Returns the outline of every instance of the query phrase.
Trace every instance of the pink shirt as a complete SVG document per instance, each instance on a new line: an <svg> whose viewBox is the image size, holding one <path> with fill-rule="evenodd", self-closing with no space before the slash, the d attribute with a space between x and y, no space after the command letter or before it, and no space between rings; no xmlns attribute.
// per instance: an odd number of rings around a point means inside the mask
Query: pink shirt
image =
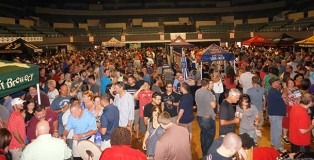
<svg viewBox="0 0 314 160"><path fill-rule="evenodd" d="M152 96L154 92L150 90L148 91L140 91L138 95L139 105L139 116L141 117L145 116L143 114L144 108L146 105L152 101Z"/></svg>
<svg viewBox="0 0 314 160"><path fill-rule="evenodd" d="M8 129L11 133L12 135L12 139L9 145L9 149L14 149L21 148L21 144L17 141L12 133L14 132L18 132L25 144L26 136L26 126L24 120L24 119L19 111L13 111L10 117L9 116L8 125Z"/></svg>

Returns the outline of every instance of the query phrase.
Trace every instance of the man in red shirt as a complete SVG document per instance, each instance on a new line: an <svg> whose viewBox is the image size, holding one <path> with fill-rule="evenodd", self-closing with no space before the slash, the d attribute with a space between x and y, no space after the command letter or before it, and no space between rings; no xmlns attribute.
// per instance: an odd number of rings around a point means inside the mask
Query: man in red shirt
<svg viewBox="0 0 314 160"><path fill-rule="evenodd" d="M314 118L311 123L311 121L307 111L308 111L308 108L313 106L314 102L314 96L308 93L307 93L303 95L301 99L300 104L294 104L290 112L290 118L289 133L289 137L291 144L291 151L294 152L310 152L311 132L311 131L314 127Z"/></svg>
<svg viewBox="0 0 314 160"><path fill-rule="evenodd" d="M26 144L25 139L26 141L25 124L24 119L21 113L21 110L23 110L23 105L24 101L19 98L14 98L11 103L13 107L14 110L9 118L8 123L8 129L11 133L12 135L12 139L9 145L9 150L12 155L12 159L15 160L19 160L22 153L23 148L25 148Z"/></svg>
<svg viewBox="0 0 314 160"><path fill-rule="evenodd" d="M145 106L151 102L152 100L152 96L154 92L150 90L150 86L148 82L145 81L144 83L137 92L133 93L135 94L133 95L136 100L139 100L139 122L142 135L143 134L146 132L146 123L144 119L144 110Z"/></svg>
<svg viewBox="0 0 314 160"><path fill-rule="evenodd" d="M111 140L110 138L111 148L108 148L103 151L101 156L99 160L109 160L107 159L114 160L145 160L147 159L144 153L139 150L138 150L131 148L131 133L127 128L121 127L117 127L111 134Z"/></svg>
<svg viewBox="0 0 314 160"><path fill-rule="evenodd" d="M53 111L49 109L44 109L46 108L42 105L40 105L35 108L35 113L34 115L29 122L27 126L27 136L30 141L32 141L36 139L36 134L35 132L37 123L41 120L45 120L49 123L49 127L50 129L49 133L55 137L58 137L58 114Z"/></svg>

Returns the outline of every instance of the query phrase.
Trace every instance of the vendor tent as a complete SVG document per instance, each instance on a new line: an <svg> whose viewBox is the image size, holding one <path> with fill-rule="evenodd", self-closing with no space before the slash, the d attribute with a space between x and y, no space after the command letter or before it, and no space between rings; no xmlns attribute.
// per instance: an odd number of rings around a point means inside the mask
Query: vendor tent
<svg viewBox="0 0 314 160"><path fill-rule="evenodd" d="M274 46L292 46L293 44L296 40L296 39L284 33L279 36L273 39L267 43L267 45Z"/></svg>
<svg viewBox="0 0 314 160"><path fill-rule="evenodd" d="M34 85L38 83L39 81L39 70L38 66L30 64L16 63L8 61L0 61L0 98L5 96L22 90L26 88Z"/></svg>
<svg viewBox="0 0 314 160"><path fill-rule="evenodd" d="M226 61L234 60L234 54L228 52L222 49L222 48L215 44L211 44L210 46L203 50L197 53L197 56L201 56L200 59L203 62L217 61L222 60L228 60Z"/></svg>
<svg viewBox="0 0 314 160"><path fill-rule="evenodd" d="M242 45L257 46L263 45L264 44L268 42L269 42L269 40L265 38L258 35L257 35L254 37L249 39L242 42Z"/></svg>
<svg viewBox="0 0 314 160"><path fill-rule="evenodd" d="M105 47L123 47L125 44L113 37L108 41L106 42L102 42L102 46Z"/></svg>
<svg viewBox="0 0 314 160"><path fill-rule="evenodd" d="M32 55L33 53L42 52L42 49L40 49L36 46L32 44L27 42L24 40L20 38L8 44L1 47L0 48L0 53L15 54L27 54Z"/></svg>
<svg viewBox="0 0 314 160"><path fill-rule="evenodd" d="M223 62L234 60L235 58L234 54L232 53L227 52L217 45L213 43L210 46L203 50L199 52L198 52L196 56L199 57L200 55L200 58L197 58L201 60L201 65L202 67L202 62L221 61L225 61ZM201 76L202 78L202 75Z"/></svg>
<svg viewBox="0 0 314 160"><path fill-rule="evenodd" d="M168 45L173 47L180 48L187 47L191 47L195 45L190 43L189 43L184 40L181 36L179 36L169 44Z"/></svg>
<svg viewBox="0 0 314 160"><path fill-rule="evenodd" d="M313 36L311 37L310 37L306 39L296 42L294 43L301 47L314 47L314 36Z"/></svg>

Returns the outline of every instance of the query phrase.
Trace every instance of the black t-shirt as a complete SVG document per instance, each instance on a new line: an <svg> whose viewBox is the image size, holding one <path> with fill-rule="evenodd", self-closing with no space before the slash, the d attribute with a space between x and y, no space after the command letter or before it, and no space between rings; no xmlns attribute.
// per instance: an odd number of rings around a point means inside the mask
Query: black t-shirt
<svg viewBox="0 0 314 160"><path fill-rule="evenodd" d="M217 150L221 145L223 141L223 138L225 137L220 137L214 141L209 149L207 153L207 158L205 159L210 160L232 160L232 157L225 157L221 155L217 152Z"/></svg>
<svg viewBox="0 0 314 160"><path fill-rule="evenodd" d="M140 87L137 86L139 85L129 86L131 85L126 85L126 88L125 86L126 91L132 95L134 95L134 93L136 93ZM139 109L139 101L135 99L134 100L135 110Z"/></svg>
<svg viewBox="0 0 314 160"><path fill-rule="evenodd" d="M231 103L230 103L226 100L224 100L221 104L220 111L220 115L219 115L221 120L227 120L229 121L234 119L235 117L235 111ZM220 125L219 135L226 135L228 133L233 132L234 134L236 126L236 125L234 122L233 124L225 125Z"/></svg>
<svg viewBox="0 0 314 160"><path fill-rule="evenodd" d="M169 95L167 93L163 93L161 97L161 101L164 102L164 111L168 112L172 118L173 117L174 117L178 115L178 107L171 105L167 104L167 101L170 101L176 103L180 101L180 97L177 93L173 92Z"/></svg>
<svg viewBox="0 0 314 160"><path fill-rule="evenodd" d="M147 104L144 108L144 117L152 118L150 117L152 117L152 113L153 105L154 104L151 103Z"/></svg>
<svg viewBox="0 0 314 160"><path fill-rule="evenodd" d="M136 85L140 88L146 81L144 80L138 80Z"/></svg>

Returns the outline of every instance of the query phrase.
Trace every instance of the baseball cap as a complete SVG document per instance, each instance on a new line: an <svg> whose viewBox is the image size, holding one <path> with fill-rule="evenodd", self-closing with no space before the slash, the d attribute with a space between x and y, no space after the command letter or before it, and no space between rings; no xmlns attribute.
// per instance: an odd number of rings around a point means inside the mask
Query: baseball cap
<svg viewBox="0 0 314 160"><path fill-rule="evenodd" d="M12 107L13 106L17 104L22 104L26 101L21 100L23 99L18 98L14 98L11 102Z"/></svg>

